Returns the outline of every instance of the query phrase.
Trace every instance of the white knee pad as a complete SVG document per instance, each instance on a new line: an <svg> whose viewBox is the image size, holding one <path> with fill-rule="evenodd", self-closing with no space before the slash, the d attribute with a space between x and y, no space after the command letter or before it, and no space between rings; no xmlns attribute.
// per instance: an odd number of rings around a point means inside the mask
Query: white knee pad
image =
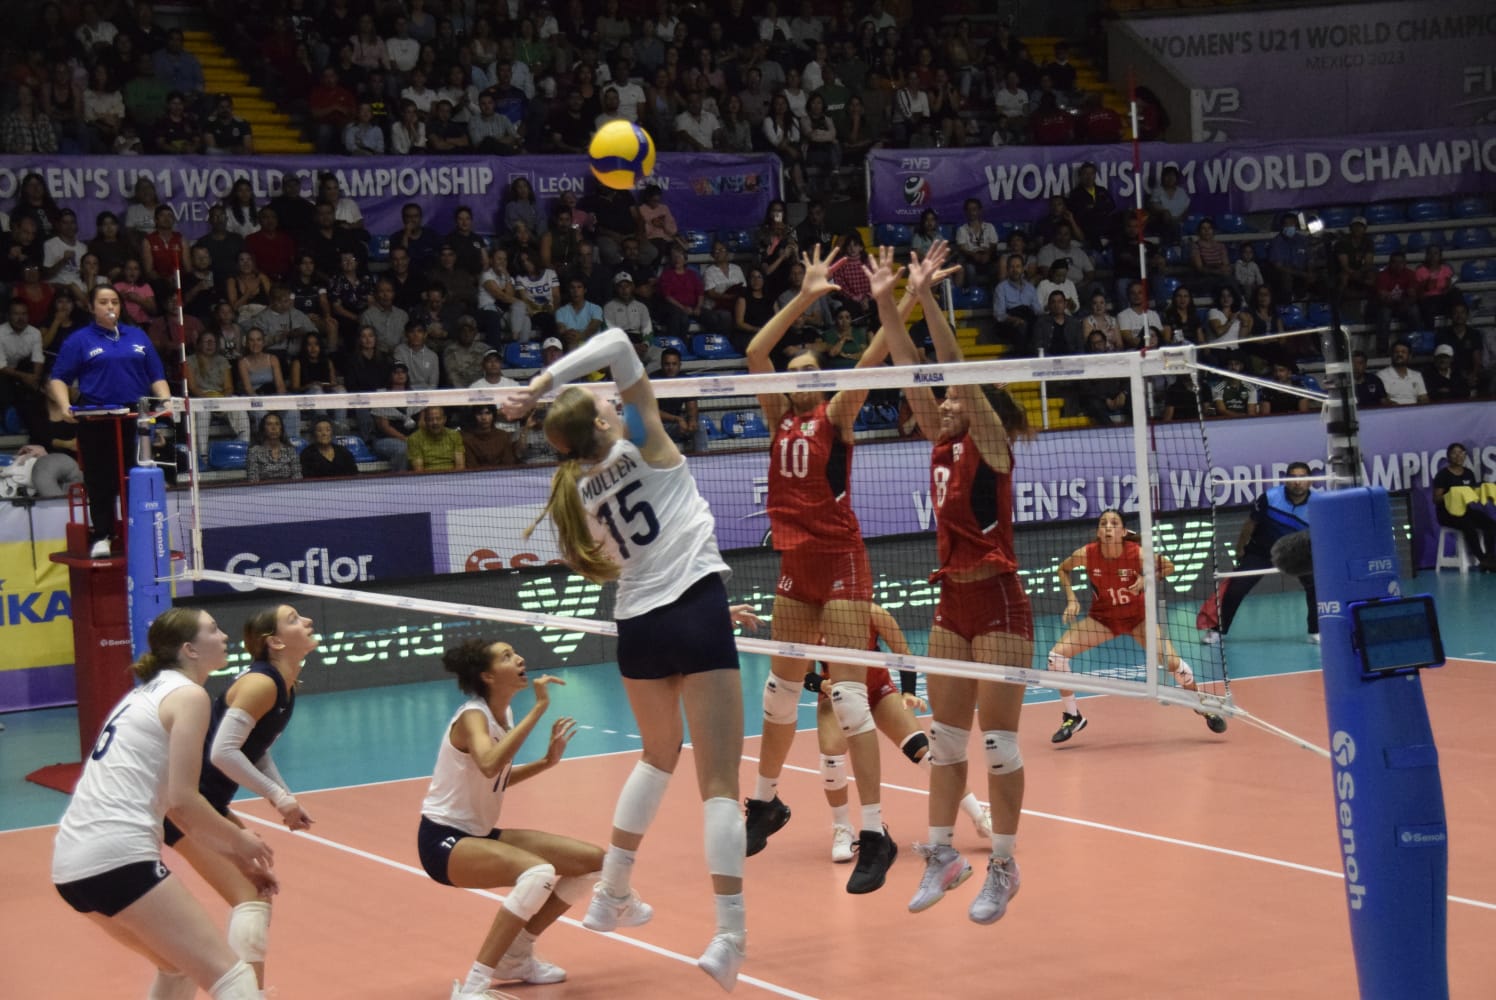
<svg viewBox="0 0 1496 1000"><path fill-rule="evenodd" d="M844 736L851 737L874 731L875 725L869 703L867 687L864 682L840 681L832 684L830 697L833 710Z"/></svg>
<svg viewBox="0 0 1496 1000"><path fill-rule="evenodd" d="M970 729L952 726L936 721L932 723L930 737L930 759L932 766L949 766L965 762L967 758Z"/></svg>
<svg viewBox="0 0 1496 1000"><path fill-rule="evenodd" d="M1193 683L1194 677L1192 670L1188 663L1181 658L1179 661L1178 669L1174 672L1178 683L1182 686L1186 687Z"/></svg>
<svg viewBox="0 0 1496 1000"><path fill-rule="evenodd" d="M824 790L829 792L846 788L848 781L847 755L826 755L822 754L820 768Z"/></svg>
<svg viewBox="0 0 1496 1000"><path fill-rule="evenodd" d="M983 735L985 755L990 773L997 775L1013 773L1021 769L1023 765L1017 733L1010 731L985 731Z"/></svg>
<svg viewBox="0 0 1496 1000"><path fill-rule="evenodd" d="M642 761L637 762L621 792L615 808L613 823L614 827L629 833L641 835L646 832L654 819L667 788L671 775Z"/></svg>
<svg viewBox="0 0 1496 1000"><path fill-rule="evenodd" d="M746 848L745 822L741 806L736 800L723 797L713 797L703 802L705 855L709 874L741 879L744 872Z"/></svg>
<svg viewBox="0 0 1496 1000"><path fill-rule="evenodd" d="M594 886L602 872L598 871L579 876L559 877L553 890L552 895L563 900L570 906L587 899L591 898Z"/></svg>
<svg viewBox="0 0 1496 1000"><path fill-rule="evenodd" d="M774 724L795 724L798 719L799 693L804 684L794 684L771 673L766 681L763 700L765 721Z"/></svg>
<svg viewBox="0 0 1496 1000"><path fill-rule="evenodd" d="M228 924L227 939L232 950L243 961L251 963L264 962L268 948L268 931L272 909L268 902L256 900L239 904L232 909Z"/></svg>
<svg viewBox="0 0 1496 1000"><path fill-rule="evenodd" d="M209 992L213 1000L262 1000L262 996L253 967L241 960L210 987Z"/></svg>
<svg viewBox="0 0 1496 1000"><path fill-rule="evenodd" d="M168 972L159 969L147 995L147 1000L193 1000L197 993L197 985L186 975L179 972Z"/></svg>
<svg viewBox="0 0 1496 1000"><path fill-rule="evenodd" d="M530 921L551 896L557 881L555 869L552 865L543 863L532 867L520 874L515 885L506 896L504 908L525 922Z"/></svg>
<svg viewBox="0 0 1496 1000"><path fill-rule="evenodd" d="M1071 659L1052 650L1048 655L1048 669L1053 672L1070 672L1071 666Z"/></svg>

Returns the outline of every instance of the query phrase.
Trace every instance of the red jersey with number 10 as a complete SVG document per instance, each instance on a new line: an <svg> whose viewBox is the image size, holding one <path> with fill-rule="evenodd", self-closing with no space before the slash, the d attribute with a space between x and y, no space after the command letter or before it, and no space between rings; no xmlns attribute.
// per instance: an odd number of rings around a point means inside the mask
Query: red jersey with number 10
<svg viewBox="0 0 1496 1000"><path fill-rule="evenodd" d="M958 437L940 441L933 448L931 459L931 496L937 524L938 578L952 572L964 573L987 566L994 572L1017 572L1012 529L1012 473L999 472L986 462L968 433ZM1010 471L1013 453L1009 448Z"/></svg>
<svg viewBox="0 0 1496 1000"><path fill-rule="evenodd" d="M1141 573L1141 547L1137 542L1125 541L1120 557L1110 558L1103 555L1100 542L1092 541L1084 549L1087 578L1094 594L1088 616L1102 622L1140 620L1144 617L1144 594L1132 594L1128 589L1136 585Z"/></svg>
<svg viewBox="0 0 1496 1000"><path fill-rule="evenodd" d="M819 551L843 552L862 548L861 528L851 505L851 445L843 441L839 430L827 416L828 403L822 401L809 415L787 411L778 422L771 445L767 509L776 550L787 551L814 544Z"/></svg>

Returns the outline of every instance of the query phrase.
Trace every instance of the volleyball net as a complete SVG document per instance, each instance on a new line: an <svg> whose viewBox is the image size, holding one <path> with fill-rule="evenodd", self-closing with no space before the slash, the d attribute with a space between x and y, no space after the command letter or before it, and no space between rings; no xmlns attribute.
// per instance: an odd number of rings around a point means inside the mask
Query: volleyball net
<svg viewBox="0 0 1496 1000"><path fill-rule="evenodd" d="M689 454L689 466L715 517L718 543L733 572L728 595L770 617L781 568L765 508L772 462L795 474L800 455L775 451L756 397L770 393L867 391L856 425L850 485L871 568L874 601L892 614L909 640L910 653L772 641L765 633L740 637L739 650L1150 699L1255 720L1232 699L1224 646L1207 644L1195 618L1228 561L1236 527L1218 519L1219 484L1232 474L1212 464L1207 426L1199 419L1154 420L1165 399L1202 391L1205 385L1190 348L1159 351L889 368L655 379L654 390L667 406L690 400L710 430L707 452ZM374 471L395 451L343 433L336 438L365 458L356 477L269 482L217 481L211 463L193 471L193 490L178 491L179 598L258 591L293 594L321 603L325 656L378 659L388 674L375 682L424 679L443 646L466 634L502 634L542 668L613 660L612 591L566 570L550 523L524 534L544 509L555 461L537 426L499 425L518 443L523 465L393 475ZM914 436L900 400L910 392L1000 384L1024 407L1036 434L1014 441L1013 518L1016 560L1036 618L1032 661L994 664L925 656L938 592L929 442ZM1070 626L1058 567L1096 537L1098 518L1117 510L1141 545L1141 591L1121 598L1144 604L1142 642L1122 633L1070 658L1067 672L1050 671L1048 654ZM325 416L336 429L374 426L413 434L433 406L443 410L441 427L468 426L477 408L501 401L506 390L470 390L191 400L198 414L241 413L256 427L274 411L310 440L314 423ZM1199 690L1187 692L1167 670L1165 642L1187 664ZM1070 579L1083 619L1096 598L1082 562ZM1081 415L1097 397L1125 403L1104 427Z"/></svg>

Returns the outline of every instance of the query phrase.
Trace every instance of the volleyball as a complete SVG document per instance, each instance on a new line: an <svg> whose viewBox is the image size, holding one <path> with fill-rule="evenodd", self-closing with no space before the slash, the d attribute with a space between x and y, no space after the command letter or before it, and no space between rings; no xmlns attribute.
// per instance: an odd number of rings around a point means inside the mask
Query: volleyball
<svg viewBox="0 0 1496 1000"><path fill-rule="evenodd" d="M632 189L640 177L649 177L654 171L656 152L653 140L643 128L624 120L607 122L595 133L589 145L590 167L594 176L604 185L616 189Z"/></svg>

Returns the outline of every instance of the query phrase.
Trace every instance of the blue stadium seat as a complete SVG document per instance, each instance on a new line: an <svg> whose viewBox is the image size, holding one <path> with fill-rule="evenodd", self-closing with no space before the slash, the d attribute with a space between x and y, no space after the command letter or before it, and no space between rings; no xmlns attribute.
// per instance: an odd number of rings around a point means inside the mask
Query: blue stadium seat
<svg viewBox="0 0 1496 1000"><path fill-rule="evenodd" d="M1465 261L1461 269L1461 280L1466 283L1496 281L1496 260L1490 259L1476 259Z"/></svg>
<svg viewBox="0 0 1496 1000"><path fill-rule="evenodd" d="M1448 234L1438 230L1425 230L1409 233L1404 248L1411 253L1421 253L1430 246L1445 246L1448 242Z"/></svg>
<svg viewBox="0 0 1496 1000"><path fill-rule="evenodd" d="M290 445L296 450L298 454L306 447L308 442L303 437L296 437L290 438Z"/></svg>
<svg viewBox="0 0 1496 1000"><path fill-rule="evenodd" d="M543 358L539 341L532 341L523 343L508 343L504 349L504 361L506 368L531 369L543 367Z"/></svg>
<svg viewBox="0 0 1496 1000"><path fill-rule="evenodd" d="M1172 266L1179 266L1185 263L1185 256L1184 247L1179 244L1171 244L1165 248L1164 254L1166 262Z"/></svg>
<svg viewBox="0 0 1496 1000"><path fill-rule="evenodd" d="M1329 326L1332 321L1332 312L1328 303L1320 302L1313 302L1309 304L1306 316L1308 325L1312 327Z"/></svg>
<svg viewBox="0 0 1496 1000"><path fill-rule="evenodd" d="M1447 205L1442 199L1421 199L1410 203L1407 215L1409 221L1418 222L1436 221L1449 218L1449 210Z"/></svg>
<svg viewBox="0 0 1496 1000"><path fill-rule="evenodd" d="M1174 294L1183 283L1179 278L1166 276L1156 281L1155 298L1157 302L1166 304L1171 301Z"/></svg>
<svg viewBox="0 0 1496 1000"><path fill-rule="evenodd" d="M1477 249L1492 246L1492 237L1490 231L1484 227L1466 227L1456 231L1453 238L1455 249Z"/></svg>
<svg viewBox="0 0 1496 1000"><path fill-rule="evenodd" d="M956 309L982 310L991 306L991 295L990 290L979 286L969 286L956 289L954 296L954 305Z"/></svg>
<svg viewBox="0 0 1496 1000"><path fill-rule="evenodd" d="M371 237L368 249L370 263L380 263L387 262L390 256L391 240L388 235Z"/></svg>
<svg viewBox="0 0 1496 1000"><path fill-rule="evenodd" d="M870 402L864 404L860 411L854 426L855 430L879 430L891 428L897 426L898 420L898 409L888 404L875 404Z"/></svg>
<svg viewBox="0 0 1496 1000"><path fill-rule="evenodd" d="M1020 224L1012 222L1001 222L996 225L999 238L1005 245L1008 239L1014 232L1024 228Z"/></svg>
<svg viewBox="0 0 1496 1000"><path fill-rule="evenodd" d="M220 441L209 444L208 465L212 470L243 470L247 463L248 443L241 441Z"/></svg>
<svg viewBox="0 0 1496 1000"><path fill-rule="evenodd" d="M1385 255L1401 251L1402 247L1398 234L1387 232L1375 234L1373 238L1374 250L1377 255Z"/></svg>
<svg viewBox="0 0 1496 1000"><path fill-rule="evenodd" d="M742 436L746 438L766 438L770 436L768 428L760 412L756 410L743 413L741 423Z"/></svg>
<svg viewBox="0 0 1496 1000"><path fill-rule="evenodd" d="M913 231L910 226L902 224L878 223L873 228L874 245L900 248L908 246L912 240Z"/></svg>
<svg viewBox="0 0 1496 1000"><path fill-rule="evenodd" d="M942 238L949 242L953 242L955 238L956 225L949 223L939 223L938 230Z"/></svg>
<svg viewBox="0 0 1496 1000"><path fill-rule="evenodd" d="M1252 232L1253 228L1242 215L1228 213L1217 217L1217 231L1225 234L1238 234Z"/></svg>
<svg viewBox="0 0 1496 1000"><path fill-rule="evenodd" d="M1483 217L1490 214L1490 207L1484 198L1477 196L1467 196L1459 199L1455 202L1454 211L1455 217L1462 219Z"/></svg>
<svg viewBox="0 0 1496 1000"><path fill-rule="evenodd" d="M344 447L350 452L357 463L365 463L379 461L379 456L374 452L363 438L355 435L337 436L336 442Z"/></svg>
<svg viewBox="0 0 1496 1000"><path fill-rule="evenodd" d="M15 407L6 407L0 425L7 435L17 435L23 432L24 426L19 413Z"/></svg>
<svg viewBox="0 0 1496 1000"><path fill-rule="evenodd" d="M737 359L743 357L733 347L729 339L721 334L698 334L691 337L690 353L699 359L705 360L722 359Z"/></svg>
<svg viewBox="0 0 1496 1000"><path fill-rule="evenodd" d="M669 348L677 350L681 355L683 361L696 360L695 356L690 350L683 339L668 335L655 334L655 343L662 351Z"/></svg>
<svg viewBox="0 0 1496 1000"><path fill-rule="evenodd" d="M1364 214L1371 226L1396 224L1404 221L1405 215L1402 205L1397 203L1377 203L1366 206Z"/></svg>
<svg viewBox="0 0 1496 1000"><path fill-rule="evenodd" d="M1348 229L1351 219L1362 214L1361 209L1351 206L1331 206L1319 210L1318 215L1328 229L1339 230L1344 230Z"/></svg>
<svg viewBox="0 0 1496 1000"><path fill-rule="evenodd" d="M756 248L756 240L752 230L744 229L737 230L723 230L718 237L728 246L731 253L736 254L744 254L754 252Z"/></svg>
<svg viewBox="0 0 1496 1000"><path fill-rule="evenodd" d="M1293 382L1303 388L1312 391L1319 392L1323 391L1321 384L1315 376L1307 375L1297 375L1293 377Z"/></svg>
<svg viewBox="0 0 1496 1000"><path fill-rule="evenodd" d="M1302 329L1308 325L1303 307L1296 303L1282 305L1277 308L1278 317L1287 331Z"/></svg>
<svg viewBox="0 0 1496 1000"><path fill-rule="evenodd" d="M716 239L715 233L706 231L688 231L683 234L687 244L686 249L688 255L709 254Z"/></svg>
<svg viewBox="0 0 1496 1000"><path fill-rule="evenodd" d="M8 466L12 464L14 460L14 456L8 453L6 454L0 454L0 467Z"/></svg>
<svg viewBox="0 0 1496 1000"><path fill-rule="evenodd" d="M1192 236L1197 233L1199 225L1207 217L1202 214L1188 214L1182 222L1181 229L1183 235Z"/></svg>
<svg viewBox="0 0 1496 1000"><path fill-rule="evenodd" d="M1403 341L1407 343L1415 356L1426 356L1432 354L1437 344L1437 338L1435 332L1431 330L1418 330L1404 334Z"/></svg>
<svg viewBox="0 0 1496 1000"><path fill-rule="evenodd" d="M717 422L707 416L701 416L700 421L701 425L709 440L715 440L723 437L723 433Z"/></svg>

